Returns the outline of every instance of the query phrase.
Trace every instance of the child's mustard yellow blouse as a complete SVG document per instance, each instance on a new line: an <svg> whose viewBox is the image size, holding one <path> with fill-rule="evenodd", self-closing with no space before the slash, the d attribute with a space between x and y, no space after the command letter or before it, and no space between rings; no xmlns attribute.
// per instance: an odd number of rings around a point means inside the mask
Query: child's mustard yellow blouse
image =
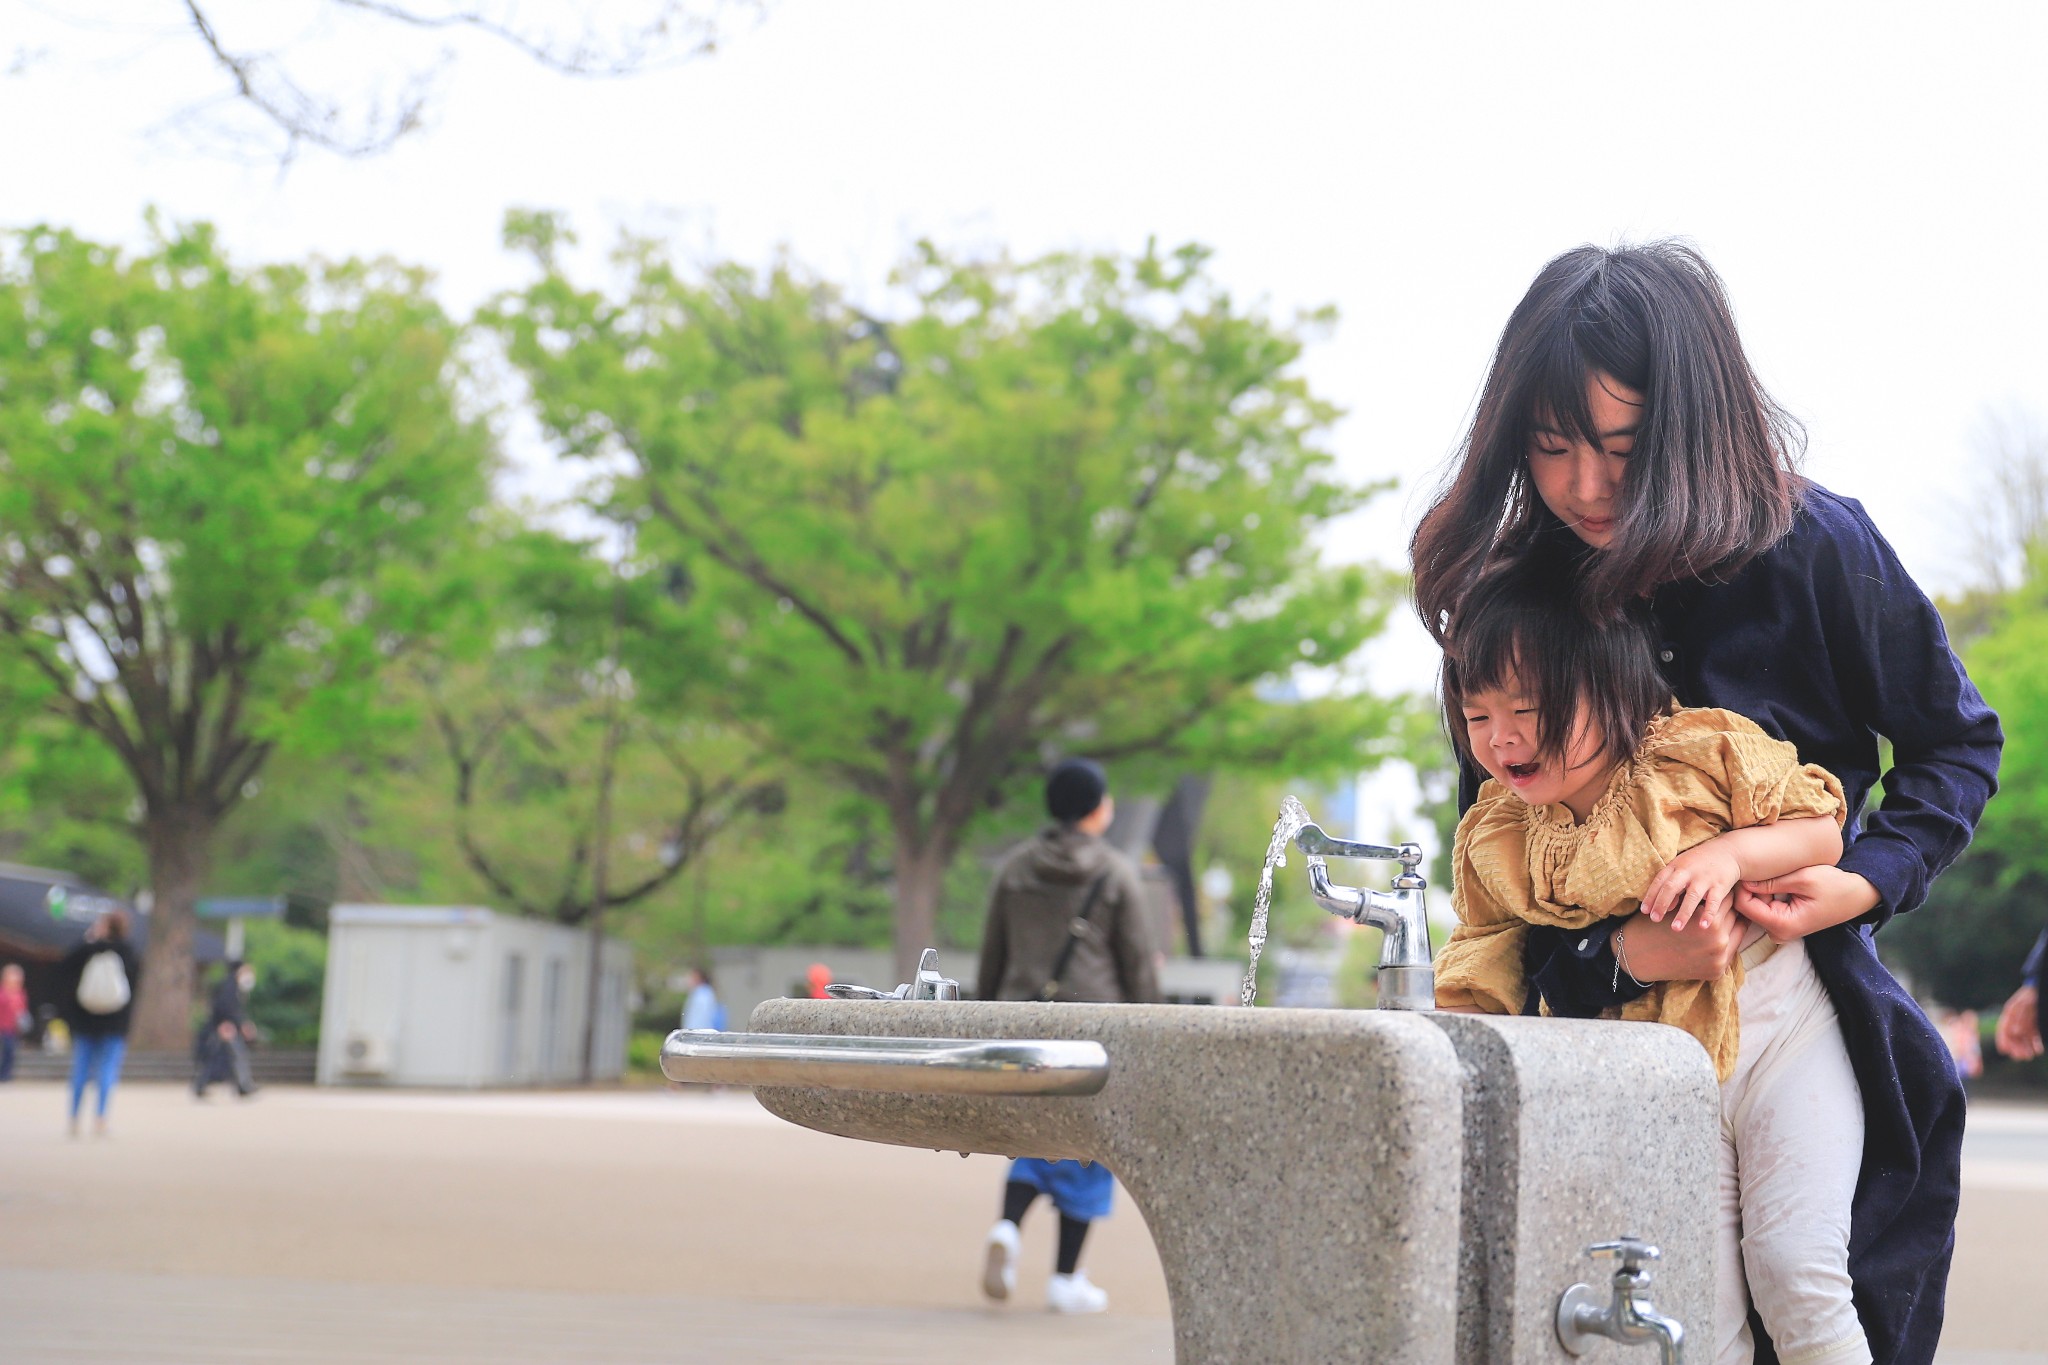
<svg viewBox="0 0 2048 1365"><path fill-rule="evenodd" d="M1630 761L1618 768L1587 820L1578 824L1564 805L1531 806L1499 782L1487 780L1457 828L1453 854L1453 906L1459 922L1435 963L1438 1006L1474 1008L1487 1013L1519 1014L1526 996L1523 950L1527 924L1574 929L1635 912L1651 880L1674 856L1727 830L1797 817L1846 816L1845 799L1838 779L1818 766L1800 764L1793 744L1773 739L1745 717L1718 709L1676 709L1653 720ZM1636 1001L1606 1012L1605 1017L1662 1022L1688 1030L1704 1045L1723 1081L1732 1073L1740 1041L1736 1001L1743 974L1739 963L1718 982L1660 982Z"/></svg>

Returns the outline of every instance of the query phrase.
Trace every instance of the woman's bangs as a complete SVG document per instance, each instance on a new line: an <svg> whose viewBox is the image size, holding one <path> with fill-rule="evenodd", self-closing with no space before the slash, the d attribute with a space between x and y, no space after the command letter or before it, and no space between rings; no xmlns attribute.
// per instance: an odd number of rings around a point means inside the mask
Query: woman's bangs
<svg viewBox="0 0 2048 1365"><path fill-rule="evenodd" d="M1576 346L1568 326L1561 325L1548 330L1536 350L1521 394L1520 411L1524 414L1525 440L1541 428L1551 431L1568 441L1598 444L1597 432L1588 401L1588 388L1596 369Z"/></svg>

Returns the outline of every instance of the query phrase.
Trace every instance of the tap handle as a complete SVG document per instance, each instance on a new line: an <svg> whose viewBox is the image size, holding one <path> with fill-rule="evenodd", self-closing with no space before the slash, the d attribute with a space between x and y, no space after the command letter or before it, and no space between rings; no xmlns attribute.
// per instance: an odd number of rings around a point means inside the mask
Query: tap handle
<svg viewBox="0 0 2048 1365"><path fill-rule="evenodd" d="M839 983L833 983L825 987L827 995L835 999L848 1000L868 1000L901 999L900 988L895 992L884 991L859 985Z"/></svg>
<svg viewBox="0 0 2048 1365"><path fill-rule="evenodd" d="M1640 1277L1641 1283L1647 1284L1648 1277L1644 1270L1644 1262L1661 1260L1661 1248L1633 1236L1625 1235L1619 1239L1593 1244L1587 1248L1587 1254L1596 1259L1615 1260L1621 1262L1615 1271L1616 1276Z"/></svg>
<svg viewBox="0 0 2048 1365"><path fill-rule="evenodd" d="M1404 860L1405 849L1417 846L1409 845L1399 848L1337 839L1327 834L1318 824L1310 823L1302 826L1295 836L1295 843L1310 857L1336 857L1390 861ZM1416 856L1419 862L1420 849L1416 847Z"/></svg>

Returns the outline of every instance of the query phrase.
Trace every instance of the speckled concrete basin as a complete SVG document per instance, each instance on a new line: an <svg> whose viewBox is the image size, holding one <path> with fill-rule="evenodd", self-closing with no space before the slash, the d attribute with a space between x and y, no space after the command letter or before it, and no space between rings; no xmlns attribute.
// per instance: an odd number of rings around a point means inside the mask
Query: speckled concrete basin
<svg viewBox="0 0 2048 1365"><path fill-rule="evenodd" d="M1706 1055L1684 1034L1654 1026L1363 1011L1245 1010L1217 1007L781 1000L757 1007L751 1028L779 1035L1096 1040L1108 1050L1110 1078L1097 1095L1061 1098L922 1095L805 1087L760 1087L761 1103L785 1119L827 1133L913 1147L1105 1161L1144 1212L1170 1288L1178 1362L1403 1362L1570 1363L1550 1325L1557 1298L1576 1279L1604 1284L1604 1271L1582 1257L1585 1244L1629 1233L1665 1244L1655 1292L1659 1307L1682 1318L1694 1343L1708 1340L1717 1105ZM1580 1360L1592 1365L1653 1359L1655 1353L1603 1343Z"/></svg>
<svg viewBox="0 0 2048 1365"><path fill-rule="evenodd" d="M1115 1171L1143 1212L1160 1256L1173 1306L1179 1362L1449 1361L1453 1356L1462 1109L1462 1066L1448 1037L1422 1017L1384 1012L1238 1010L1196 1006L770 1001L755 1009L753 1029L779 1033L1097 1040L1109 1051L1110 1079L1096 1096L1051 1099L893 1095L805 1088L761 1088L760 1101L784 1119L825 1132L908 1146L1102 1161Z"/></svg>

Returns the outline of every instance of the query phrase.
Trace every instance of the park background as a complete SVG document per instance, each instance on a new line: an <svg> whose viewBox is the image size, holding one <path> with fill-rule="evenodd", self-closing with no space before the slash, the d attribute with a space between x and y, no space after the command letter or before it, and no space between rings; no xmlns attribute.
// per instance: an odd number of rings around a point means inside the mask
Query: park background
<svg viewBox="0 0 2048 1365"><path fill-rule="evenodd" d="M1971 850L1882 946L1930 1003L1995 1006L2037 929L2048 851L2041 543L2048 515L2048 262L2038 245L2045 19L2037 8L1721 7L1712 18L1623 4L1451 7L831 4L379 7L310 0L288 5L5 4L0 39L7 331L0 353L5 609L0 614L0 856L152 899L159 939L201 895L286 896L287 922L253 930L258 1020L287 1042L314 1026L323 916L336 901L475 903L582 925L593 912L637 947L646 1029L674 1016L674 973L723 944L973 948L991 860L1032 827L1039 765L1061 751L1107 756L1120 793L1164 799L1190 774L1212 781L1191 862L1206 878L1211 952L1235 952L1277 796L1297 788L1348 814L1362 836L1448 843L1445 752L1428 697L1434 661L1400 591L1406 535L1456 442L1501 320L1541 261L1575 242L1685 235L1723 272L1764 381L1808 429L1807 472L1865 504L1929 591L2008 733L2003 784ZM1282 937L1325 932L1295 888L1281 898ZM157 1043L187 1026L152 960Z"/></svg>

